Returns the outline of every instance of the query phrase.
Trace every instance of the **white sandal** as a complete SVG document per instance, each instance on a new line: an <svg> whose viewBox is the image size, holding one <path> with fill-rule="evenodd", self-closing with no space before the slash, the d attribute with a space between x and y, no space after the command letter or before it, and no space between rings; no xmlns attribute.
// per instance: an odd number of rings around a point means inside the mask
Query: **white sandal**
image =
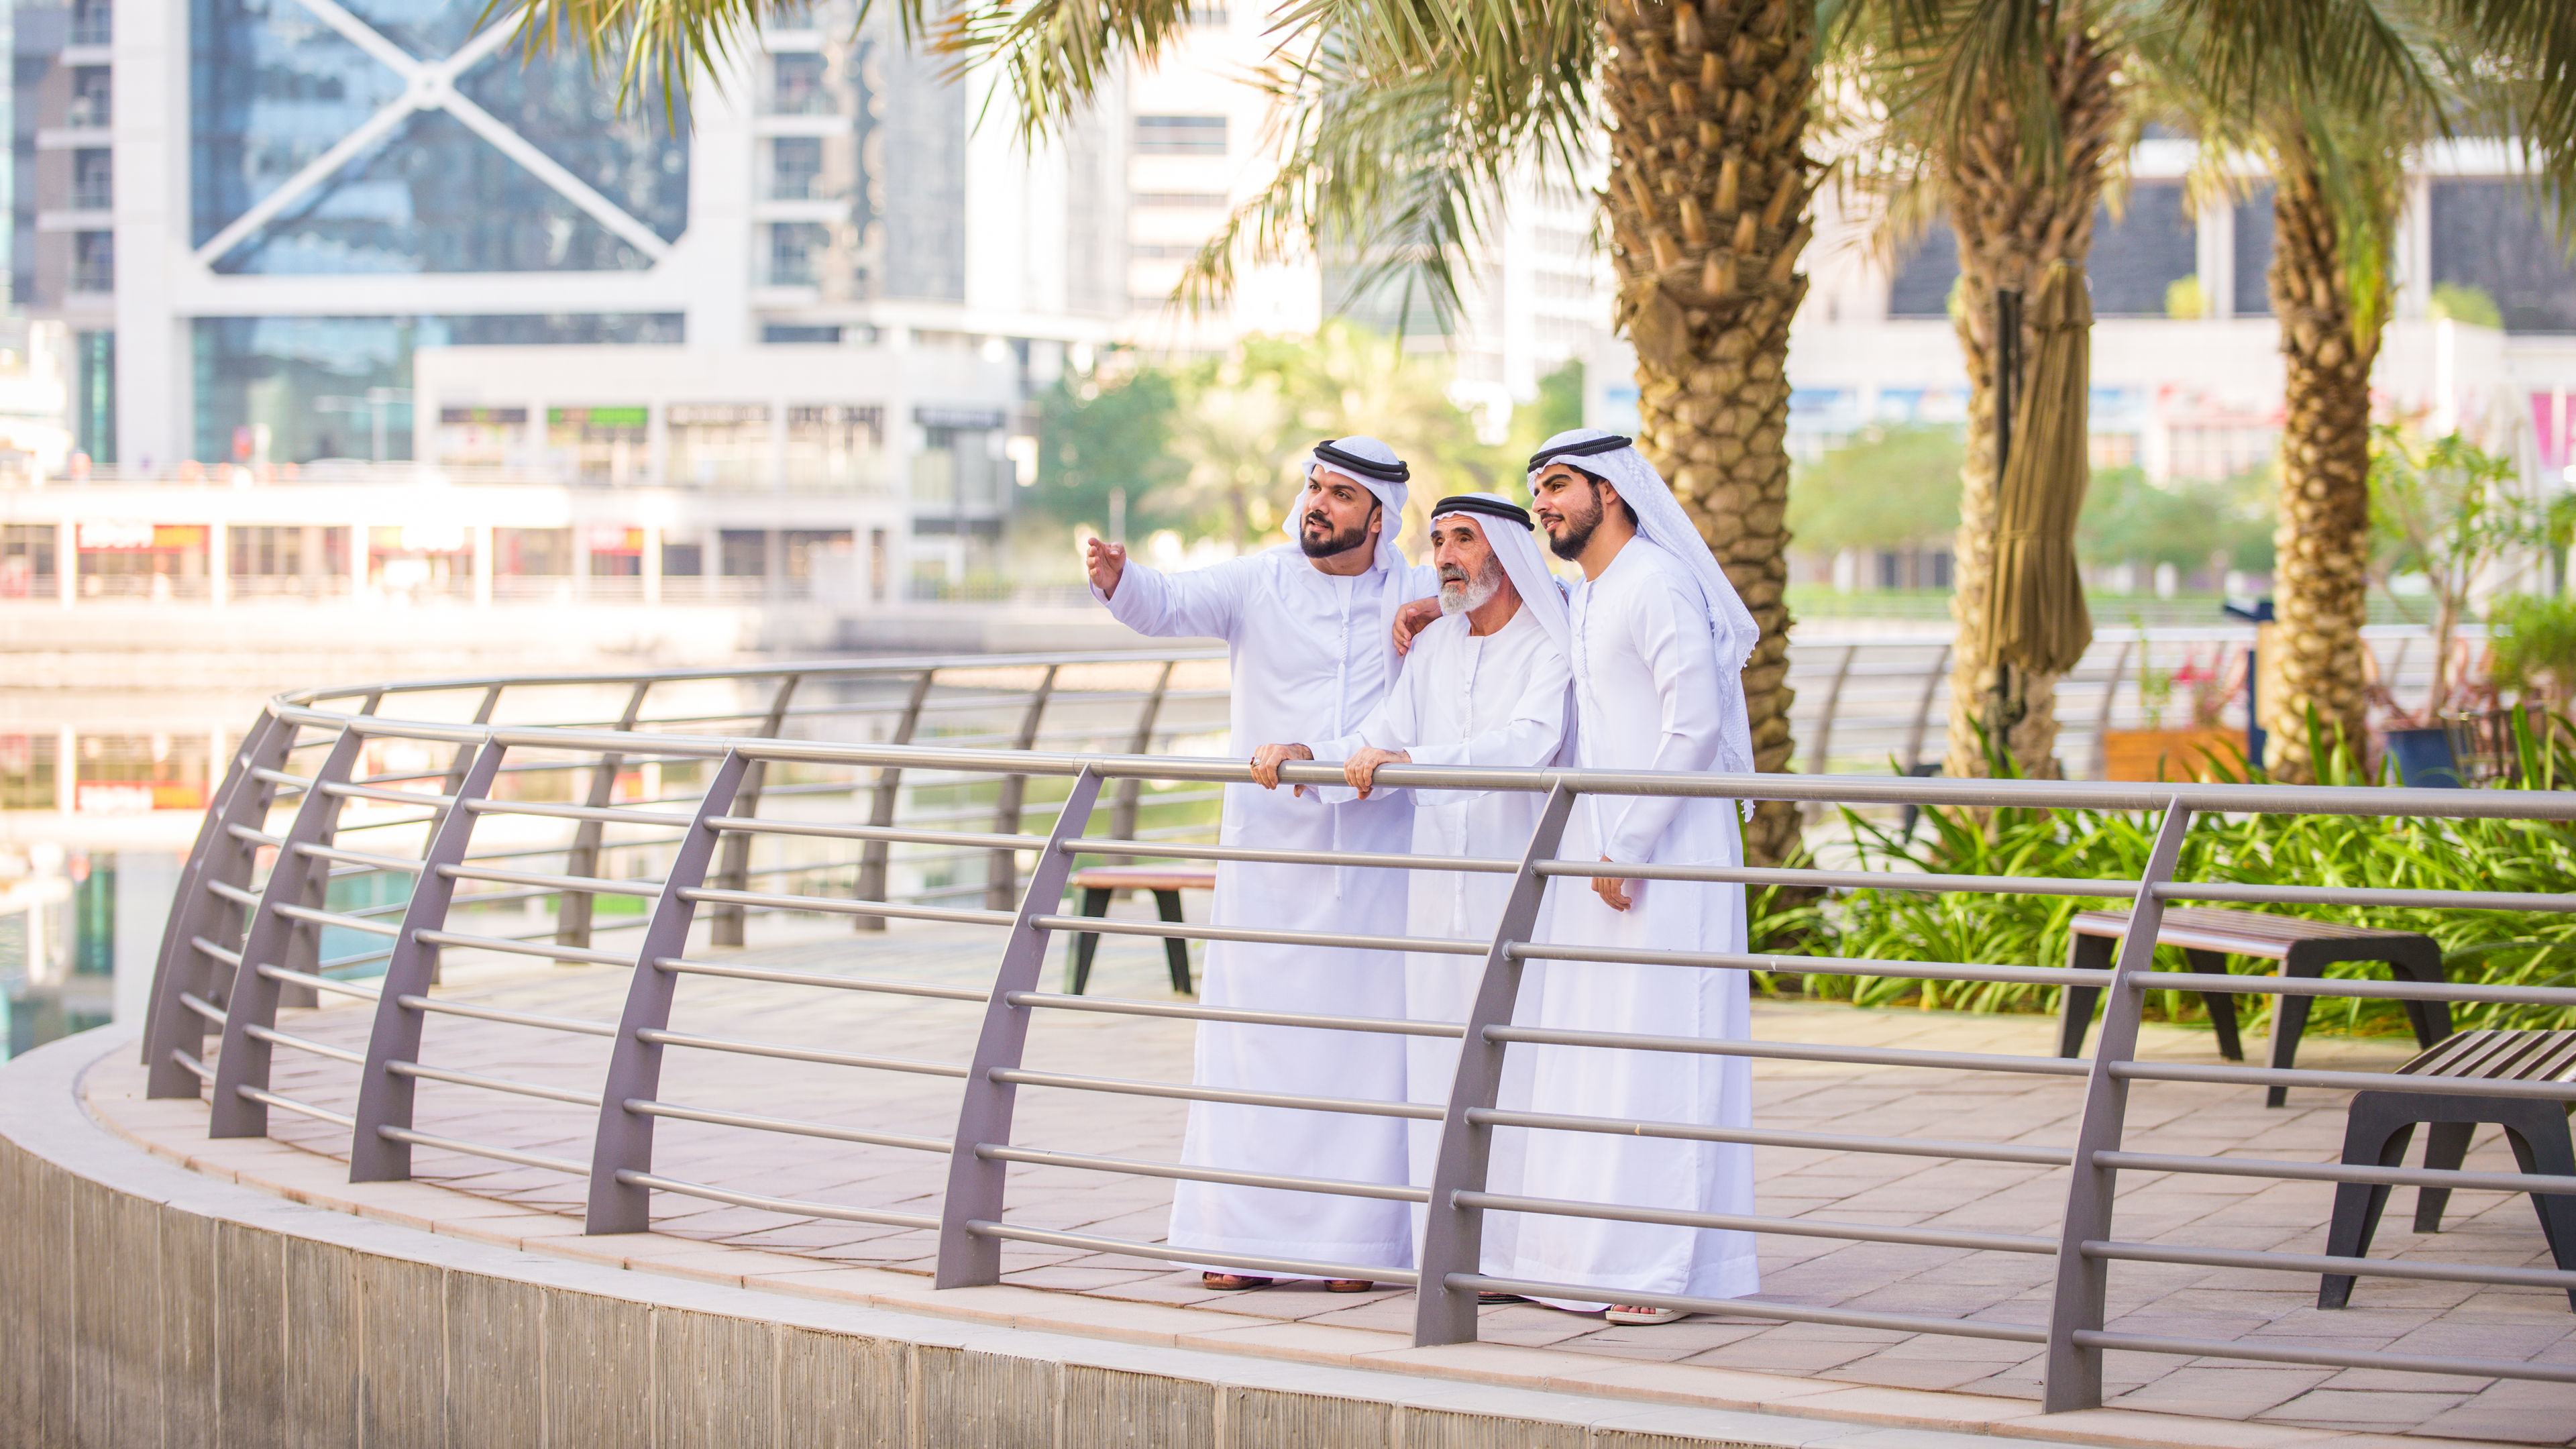
<svg viewBox="0 0 2576 1449"><path fill-rule="evenodd" d="M1604 1316L1606 1323L1624 1325L1654 1325L1674 1322L1688 1316L1687 1312L1679 1309L1632 1306L1614 1306L1605 1310Z"/></svg>

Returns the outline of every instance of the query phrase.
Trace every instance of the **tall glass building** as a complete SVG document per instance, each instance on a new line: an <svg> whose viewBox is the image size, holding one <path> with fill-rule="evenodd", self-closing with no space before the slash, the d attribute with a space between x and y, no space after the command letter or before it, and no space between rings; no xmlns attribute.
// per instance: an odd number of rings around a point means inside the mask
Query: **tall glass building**
<svg viewBox="0 0 2576 1449"><path fill-rule="evenodd" d="M841 0L778 24L699 87L694 107L649 93L623 98L578 49L531 54L510 11L476 0L79 0L19 6L16 296L75 331L75 432L95 460L152 477L198 465L410 457L415 350L434 345L900 345L915 334L968 338L1036 358L1109 335L1125 303L1120 118L1103 115L1046 155L1019 152L1001 127L971 128L977 81L951 82Z"/></svg>

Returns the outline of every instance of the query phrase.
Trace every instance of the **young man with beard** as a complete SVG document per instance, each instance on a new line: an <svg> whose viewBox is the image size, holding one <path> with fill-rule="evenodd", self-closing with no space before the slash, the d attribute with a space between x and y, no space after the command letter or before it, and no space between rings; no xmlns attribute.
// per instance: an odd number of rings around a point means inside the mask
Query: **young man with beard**
<svg viewBox="0 0 2576 1449"><path fill-rule="evenodd" d="M1415 636L1403 674L1387 697L1356 731L1337 739L1261 746L1253 758L1256 783L1275 789L1279 764L1292 759L1342 760L1346 788L1317 791L1326 802L1404 793L1377 787L1376 770L1388 763L1474 768L1540 766L1556 762L1571 727L1567 605L1532 539L1529 513L1493 493L1444 498L1433 509L1431 539L1443 616ZM1545 796L1523 791L1462 792L1413 790L1415 854L1448 857L1515 855L1535 824ZM1410 871L1406 935L1429 938L1489 938L1514 882L1512 874ZM1409 952L1404 959L1406 1017L1455 1025L1465 1019L1483 971L1483 958ZM1433 1106L1448 1102L1460 1047L1455 1037L1406 1037L1408 1099ZM1412 1186L1428 1186L1442 1124L1437 1119L1410 1123ZM1511 1143L1498 1143L1488 1188L1512 1181ZM1485 1254L1497 1266L1508 1261L1508 1233L1488 1232ZM1517 1082L1505 1086L1505 1106L1526 1104ZM1533 962L1522 977L1525 1000L1540 972ZM1426 1209L1413 1206L1417 1242Z"/></svg>
<svg viewBox="0 0 2576 1449"><path fill-rule="evenodd" d="M1128 560L1124 547L1093 540L1087 563L1094 593L1122 623L1148 636L1222 638L1231 650L1231 727L1235 741L1347 735L1376 707L1402 667L1389 630L1400 605L1437 587L1430 569L1408 566L1397 549L1410 469L1377 439L1352 437L1317 444L1285 530L1296 544L1170 576ZM1262 1268L1282 1259L1367 1267L1409 1262L1407 1215L1400 1201L1186 1180L1177 1184L1168 1242L1178 1253L1207 1252L1215 1269ZM1399 1185L1406 1181L1404 1120L1388 1117L1197 1100L1190 1109L1181 1162L1199 1168ZM1403 1039L1385 1034L1204 1021L1198 1031L1193 1082L1221 1090L1400 1102L1405 1096ZM1392 952L1212 941L1200 979L1202 1004L1253 1011L1387 1018L1404 1014L1401 957ZM1406 908L1401 872L1225 860L1218 867L1213 921L1223 927L1400 935ZM1242 784L1225 787L1221 843L1313 852L1406 852L1412 843L1413 811L1383 797L1321 807ZM1267 1286L1272 1277L1208 1270L1206 1286L1226 1290ZM1365 1291L1371 1282L1358 1276L1328 1279L1332 1291Z"/></svg>

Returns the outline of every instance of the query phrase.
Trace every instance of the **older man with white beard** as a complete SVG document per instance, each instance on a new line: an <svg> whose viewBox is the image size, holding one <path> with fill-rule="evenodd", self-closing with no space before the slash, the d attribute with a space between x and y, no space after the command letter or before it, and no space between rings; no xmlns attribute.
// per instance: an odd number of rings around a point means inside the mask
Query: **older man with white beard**
<svg viewBox="0 0 2576 1449"><path fill-rule="evenodd" d="M1383 442L1354 436L1316 445L1285 530L1295 544L1171 576L1127 560L1125 548L1093 540L1088 555L1093 592L1119 621L1149 636L1217 636L1231 648L1231 738L1252 743L1287 733L1334 739L1354 729L1379 703L1402 666L1389 634L1398 609L1437 587L1429 569L1408 566L1393 542L1402 525L1410 469ZM1168 1242L1182 1260L1300 1277L1281 1261L1398 1267L1411 1260L1404 1204L1362 1196L1184 1180L1177 1184ZM1385 1116L1202 1100L1190 1107L1181 1162L1218 1171L1400 1185L1407 1179L1405 1121ZM1193 1084L1227 1093L1399 1101L1405 1096L1402 1040L1383 1034L1207 1020L1198 1029ZM1398 1018L1405 1007L1398 954L1223 940L1210 944L1201 978L1201 1004L1266 1013ZM1222 926L1386 936L1400 933L1406 901L1400 872L1226 860L1218 865L1213 921ZM1379 798L1323 807L1236 784L1225 788L1221 843L1319 853L1405 853L1413 840L1413 810ZM1210 1269L1203 1282L1222 1291L1268 1286L1272 1277ZM1364 1291L1368 1279L1333 1277L1331 1291Z"/></svg>
<svg viewBox="0 0 2576 1449"><path fill-rule="evenodd" d="M1492 493L1445 497L1433 509L1431 537L1443 616L1414 637L1404 674L1359 729L1334 740L1263 745L1254 755L1255 780L1275 789L1280 764L1293 759L1341 760L1346 786L1315 791L1325 803L1398 794L1376 786L1377 768L1390 763L1476 768L1541 766L1557 761L1572 728L1567 603L1538 552L1527 511ZM1535 825L1545 796L1525 791L1470 792L1413 790L1415 854L1452 857L1516 855ZM1409 870L1407 935L1473 939L1490 936L1513 885L1512 874ZM1483 958L1408 952L1405 958L1405 1015L1417 1021L1462 1022L1478 988ZM1461 1046L1454 1037L1406 1037L1407 1094L1414 1103L1446 1103ZM1409 1127L1412 1186L1428 1187L1442 1123L1416 1120ZM1518 1134L1503 1134L1488 1174L1489 1185L1511 1181ZM1505 1105L1523 1104L1527 1057L1506 1062ZM1486 1255L1499 1266L1509 1255L1508 1223L1486 1236ZM1532 997L1539 971L1525 969L1522 995ZM1426 1209L1413 1206L1417 1247Z"/></svg>

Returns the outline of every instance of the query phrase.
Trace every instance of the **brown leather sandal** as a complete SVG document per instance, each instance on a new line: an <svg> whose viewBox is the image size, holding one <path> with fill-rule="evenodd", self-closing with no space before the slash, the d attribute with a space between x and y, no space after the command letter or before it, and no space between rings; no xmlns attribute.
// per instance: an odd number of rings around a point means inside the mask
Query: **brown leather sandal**
<svg viewBox="0 0 2576 1449"><path fill-rule="evenodd" d="M1219 1291L1243 1291L1270 1286L1274 1280L1267 1277L1255 1277L1204 1271L1202 1278L1203 1288Z"/></svg>
<svg viewBox="0 0 2576 1449"><path fill-rule="evenodd" d="M1335 1293L1362 1293L1370 1291L1374 1288L1374 1282L1367 1280L1326 1280L1325 1291Z"/></svg>

